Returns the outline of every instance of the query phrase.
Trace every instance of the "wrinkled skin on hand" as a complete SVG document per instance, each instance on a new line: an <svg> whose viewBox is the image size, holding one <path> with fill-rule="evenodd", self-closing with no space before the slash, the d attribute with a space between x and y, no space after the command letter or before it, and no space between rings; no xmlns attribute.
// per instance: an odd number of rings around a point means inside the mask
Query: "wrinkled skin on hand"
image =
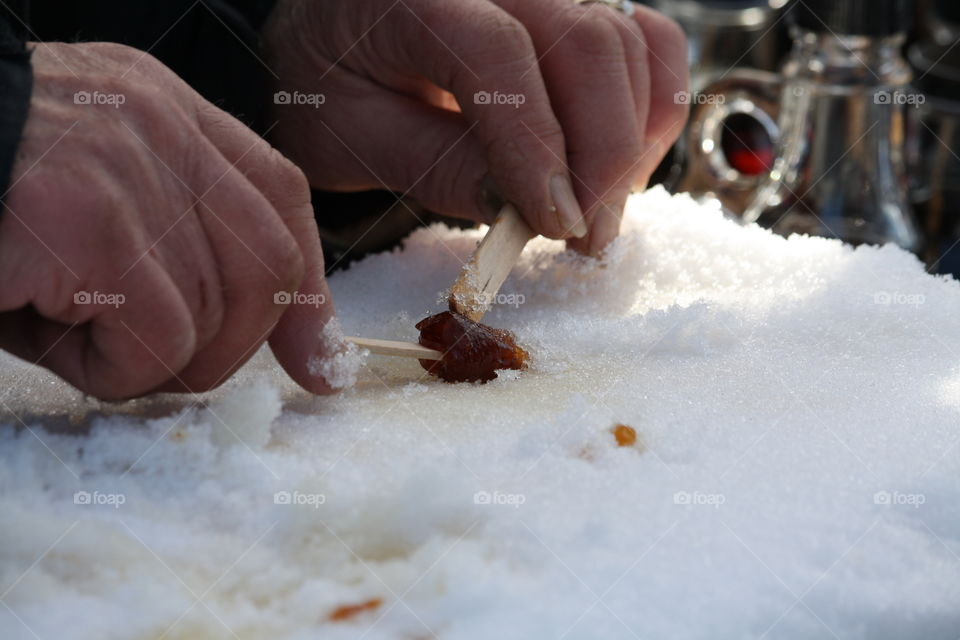
<svg viewBox="0 0 960 640"><path fill-rule="evenodd" d="M322 357L326 349L319 333L333 313L307 182L299 169L238 121L203 99L164 65L142 51L107 43L71 44L51 43L35 46L32 60L35 79L31 106L0 223L0 347L46 367L86 393L106 399L120 399L157 391L203 391L219 385L247 360L266 339L286 371L306 389L320 394L331 391L323 380L308 373L306 362L311 353ZM323 306L290 305L276 293L296 291L325 299Z"/></svg>
<svg viewBox="0 0 960 640"><path fill-rule="evenodd" d="M488 223L504 201L515 205L536 233L566 239L575 250L598 254L618 233L625 201L631 189L642 188L683 127L688 108L674 94L687 89L686 43L681 28L661 14L638 4L632 18L601 4L578 4L568 0L365 0L280 0L264 33L265 60L276 75L274 90L300 97L302 104L274 104L271 141L303 169L314 187L333 190L387 189L412 195L431 210Z"/></svg>

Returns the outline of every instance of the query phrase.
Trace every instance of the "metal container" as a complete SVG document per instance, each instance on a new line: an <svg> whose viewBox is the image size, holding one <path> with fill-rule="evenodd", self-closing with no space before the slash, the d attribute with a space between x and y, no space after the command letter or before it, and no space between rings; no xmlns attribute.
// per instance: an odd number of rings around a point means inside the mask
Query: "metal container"
<svg viewBox="0 0 960 640"><path fill-rule="evenodd" d="M918 140L918 152L914 155L912 165L912 200L927 240L924 256L930 270L960 276L960 158L957 154L960 149L960 49L954 45L960 40L960 3L940 1L930 17L925 37L911 46L908 57L915 74L917 87L925 95L925 101L913 120Z"/></svg>
<svg viewBox="0 0 960 640"><path fill-rule="evenodd" d="M691 68L691 91L697 91L708 82L741 67L772 71L776 69L784 52L780 15L788 0L653 0L648 4L679 22L687 35Z"/></svg>
<svg viewBox="0 0 960 640"><path fill-rule="evenodd" d="M911 72L901 53L912 9L908 0L805 0L791 7L795 22L792 51L780 75L740 71L702 88L703 104L696 105L690 129L688 171L679 186L702 198L717 197L729 211L783 234L800 233L839 238L854 244L891 242L917 252L921 245L909 200L907 113L922 101L909 87ZM753 150L755 163L744 165L752 172L731 165L730 146L723 144L723 135L739 137L730 125L733 117L751 119L766 135L774 153ZM755 146L741 139L748 151Z"/></svg>

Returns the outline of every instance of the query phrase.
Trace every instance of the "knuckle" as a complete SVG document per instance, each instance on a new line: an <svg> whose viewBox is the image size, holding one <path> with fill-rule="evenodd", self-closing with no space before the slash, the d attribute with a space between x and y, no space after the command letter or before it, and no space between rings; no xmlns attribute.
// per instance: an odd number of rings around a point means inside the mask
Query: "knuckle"
<svg viewBox="0 0 960 640"><path fill-rule="evenodd" d="M686 33L679 23L670 17L660 14L661 21L657 28L662 31L667 41L673 43L674 48L680 53L685 55L687 48L687 38Z"/></svg>
<svg viewBox="0 0 960 640"><path fill-rule="evenodd" d="M595 19L588 16L575 22L569 31L565 39L573 49L582 55L594 57L602 57L611 55L620 49L620 38L617 26L606 19Z"/></svg>
<svg viewBox="0 0 960 640"><path fill-rule="evenodd" d="M444 151L436 147L430 154L422 157L428 158L431 164L425 178L416 184L414 193L427 203L441 203L437 206L448 207L454 210L461 206L465 194L479 194L483 177L486 170L484 163L476 161L470 153L452 154L445 159L442 155ZM472 201L462 212L469 217L478 202ZM416 183L415 179L408 179L407 183Z"/></svg>
<svg viewBox="0 0 960 640"><path fill-rule="evenodd" d="M221 283L215 269L205 270L199 268L200 272L189 289L191 294L188 302L194 316L198 341L205 345L216 335L224 324L226 307L222 293Z"/></svg>
<svg viewBox="0 0 960 640"><path fill-rule="evenodd" d="M98 166L79 167L72 172L71 179L59 182L54 190L40 197L44 199L50 198L49 205L57 206L67 204L90 220L95 220L97 224L89 231L81 229L85 239L96 248L95 255L117 257L125 256L139 248L135 230L128 219L129 197L123 185L114 180L103 177Z"/></svg>
<svg viewBox="0 0 960 640"><path fill-rule="evenodd" d="M479 33L484 33L490 46L496 48L500 48L506 52L521 52L526 53L534 51L532 38L523 24L518 20L508 14L499 12L490 14L476 26Z"/></svg>
<svg viewBox="0 0 960 640"><path fill-rule="evenodd" d="M131 342L121 350L101 357L91 357L85 361L84 378L87 391L98 397L106 399L124 399L142 395L171 377L170 372L179 370L188 363L195 351L196 343L196 334L193 324L186 315L174 312L167 308L154 308L154 312L164 320L163 330L155 330L141 322L135 324L137 338L130 338ZM135 323L134 318L127 318L126 322ZM134 366L136 361L142 366Z"/></svg>
<svg viewBox="0 0 960 640"><path fill-rule="evenodd" d="M565 145L564 134L559 122L552 118L541 118L534 120L521 122L512 126L504 127L503 136L500 141L502 147L509 155L511 151L517 156L524 161L539 163L540 166L550 166L561 162Z"/></svg>
<svg viewBox="0 0 960 640"><path fill-rule="evenodd" d="M132 62L138 57L144 55L144 52L123 44L111 42L87 42L87 43L77 43L78 50L89 56L93 56L105 58L119 63Z"/></svg>
<svg viewBox="0 0 960 640"><path fill-rule="evenodd" d="M483 66L528 65L535 56L533 40L523 23L492 3L438 2L434 0L407 0L404 22L398 27L395 45L400 52L410 49L408 41L411 35L434 53L433 57L438 77L448 76L445 81L455 85L462 76L474 76L463 64L445 65L452 49L457 58L471 67Z"/></svg>
<svg viewBox="0 0 960 640"><path fill-rule="evenodd" d="M667 76L686 86L686 73L679 73L680 70L686 71L689 55L687 37L685 32L679 23L667 16L653 11L645 14L640 24L649 48L655 53L655 58L651 60L651 64L663 65L675 71Z"/></svg>
<svg viewBox="0 0 960 640"><path fill-rule="evenodd" d="M438 2L434 0L406 0L404 4L406 11L402 15L410 19L406 23L411 25L418 24L434 30L461 22L463 12L458 3Z"/></svg>
<svg viewBox="0 0 960 640"><path fill-rule="evenodd" d="M533 39L525 26L519 20L503 11L495 8L464 19L455 40L461 50L458 54L470 65L479 67L488 66L493 68L524 69L535 63L536 57ZM473 76L465 68L466 75Z"/></svg>
<svg viewBox="0 0 960 640"><path fill-rule="evenodd" d="M151 77L168 79L176 76L164 63L150 53L130 47L123 47L123 51L118 51L117 54L122 56L125 62L129 62L137 73Z"/></svg>
<svg viewBox="0 0 960 640"><path fill-rule="evenodd" d="M268 147L265 157L266 170L270 178L269 182L271 186L272 194L276 197L275 201L282 202L284 206L301 206L310 202L310 185L303 171L279 151L263 142Z"/></svg>
<svg viewBox="0 0 960 640"><path fill-rule="evenodd" d="M150 85L133 82L116 83L116 90L124 95L126 110L131 110L139 114L143 114L151 117L164 114L167 110L162 108L161 103L167 101L162 92Z"/></svg>
<svg viewBox="0 0 960 640"><path fill-rule="evenodd" d="M130 71L142 76L170 78L176 76L169 68L157 58L146 51L122 44L111 42L91 42L79 45L85 54L96 59L97 66L103 71L110 73L119 72L121 76L126 76Z"/></svg>
<svg viewBox="0 0 960 640"><path fill-rule="evenodd" d="M142 94L130 99L132 117L112 122L105 130L113 132L115 141L113 148L123 151L124 157L105 158L104 162L110 166L130 184L138 179L137 171L150 171L140 175L139 180L142 186L162 184L166 178L176 176L174 189L180 191L183 181L190 182L191 176L196 175L201 163L210 161L210 151L197 143L200 138L197 126L177 104L155 104L149 96Z"/></svg>

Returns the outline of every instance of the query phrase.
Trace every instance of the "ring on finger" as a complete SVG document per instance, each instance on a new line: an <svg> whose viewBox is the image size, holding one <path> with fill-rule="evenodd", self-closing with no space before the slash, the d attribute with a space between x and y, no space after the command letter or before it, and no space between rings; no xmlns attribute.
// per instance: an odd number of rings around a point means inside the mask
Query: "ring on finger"
<svg viewBox="0 0 960 640"><path fill-rule="evenodd" d="M628 16L632 16L635 11L634 3L630 0L575 0L575 4L602 4L619 11Z"/></svg>

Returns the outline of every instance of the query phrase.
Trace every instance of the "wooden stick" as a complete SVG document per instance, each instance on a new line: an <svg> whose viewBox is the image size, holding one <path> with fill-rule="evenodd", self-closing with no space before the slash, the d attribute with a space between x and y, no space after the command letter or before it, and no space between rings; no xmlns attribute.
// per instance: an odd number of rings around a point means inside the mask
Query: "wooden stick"
<svg viewBox="0 0 960 640"><path fill-rule="evenodd" d="M501 286L514 266L527 242L535 235L513 206L508 204L501 209L498 216L451 288L448 300L450 310L463 315L474 321L479 321L490 308Z"/></svg>
<svg viewBox="0 0 960 640"><path fill-rule="evenodd" d="M439 360L443 357L441 352L428 348L416 343L359 337L347 336L345 340L354 344L375 354L392 356L409 357L426 360Z"/></svg>

